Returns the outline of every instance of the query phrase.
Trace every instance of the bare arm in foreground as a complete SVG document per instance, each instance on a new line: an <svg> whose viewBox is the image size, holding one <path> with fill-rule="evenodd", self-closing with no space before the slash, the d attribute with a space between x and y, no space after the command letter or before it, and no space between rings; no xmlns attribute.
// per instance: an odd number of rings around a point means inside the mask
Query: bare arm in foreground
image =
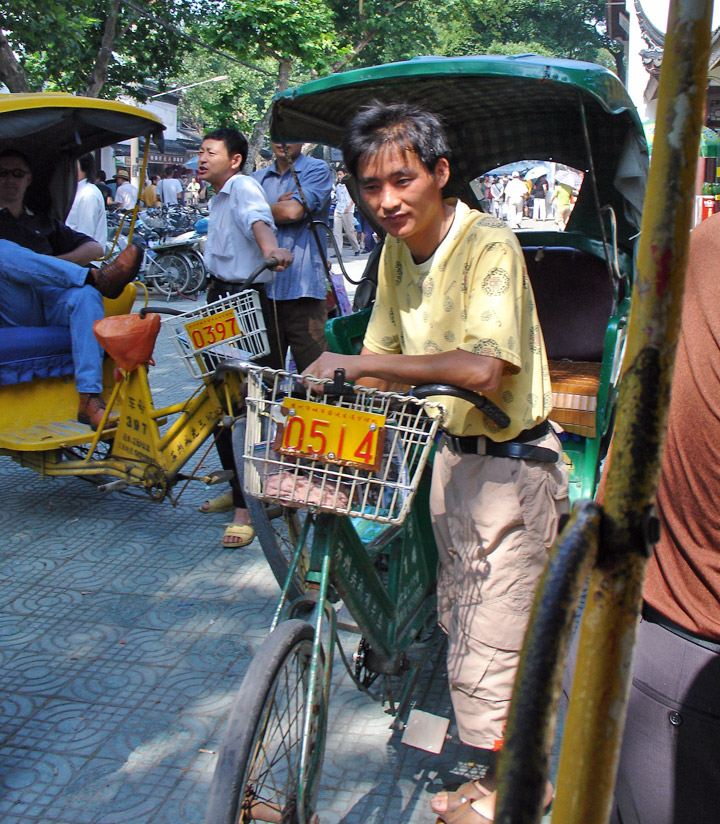
<svg viewBox="0 0 720 824"><path fill-rule="evenodd" d="M347 380L368 386L386 389L395 384L415 386L430 383L445 383L482 393L492 392L498 388L503 368L503 361L494 357L476 354L458 349L447 352L427 355L377 354L364 347L359 355L351 356L325 352L305 370L304 374L320 378L333 378L336 368L345 368Z"/></svg>

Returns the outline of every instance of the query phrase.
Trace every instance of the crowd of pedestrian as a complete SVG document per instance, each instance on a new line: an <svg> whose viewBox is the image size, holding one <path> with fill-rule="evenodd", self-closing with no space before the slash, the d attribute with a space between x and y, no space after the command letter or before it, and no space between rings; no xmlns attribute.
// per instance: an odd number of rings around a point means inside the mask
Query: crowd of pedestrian
<svg viewBox="0 0 720 824"><path fill-rule="evenodd" d="M507 222L514 229L521 228L523 219L538 222L554 221L556 228L561 231L565 228L576 197L575 188L569 184L556 182L551 193L547 172L534 173L530 170L524 175L519 171L494 175L484 175L478 179L477 190L481 210Z"/></svg>

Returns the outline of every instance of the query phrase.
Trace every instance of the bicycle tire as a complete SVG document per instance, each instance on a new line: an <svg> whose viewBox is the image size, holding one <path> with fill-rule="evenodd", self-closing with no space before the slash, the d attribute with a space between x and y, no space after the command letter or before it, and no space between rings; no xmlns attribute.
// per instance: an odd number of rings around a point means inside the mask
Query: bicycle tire
<svg viewBox="0 0 720 824"><path fill-rule="evenodd" d="M191 263L183 253L177 252L160 252L149 262L145 276L147 284L162 294L168 296L175 294L184 294L191 276L192 268Z"/></svg>
<svg viewBox="0 0 720 824"><path fill-rule="evenodd" d="M259 541L265 557L280 587L284 586L303 528L305 518L309 517L308 513L293 508L271 505L245 494L245 501L256 536ZM243 449L245 434L245 418L241 418L234 424L232 437L236 471L241 488L245 490L244 475ZM302 567L307 564L308 553L304 551L301 566L291 582L288 595L291 601L301 596L307 590Z"/></svg>
<svg viewBox="0 0 720 824"><path fill-rule="evenodd" d="M186 288L184 294L190 296L196 294L205 288L207 279L207 274L203 259L201 254L192 249L185 253L190 262L191 268L191 274Z"/></svg>
<svg viewBox="0 0 720 824"><path fill-rule="evenodd" d="M319 670L316 681L316 693L310 703L314 716L308 725L309 735L304 739L306 695L311 663L314 629L309 623L296 619L282 622L265 640L256 653L237 693L219 751L217 764L213 775L204 824L245 824L252 821L293 822L308 824L318 820L313 816L325 743L328 697L325 693L325 658L321 651ZM303 740L307 747L307 769L300 775ZM303 810L298 807L297 790L300 785L304 791Z"/></svg>

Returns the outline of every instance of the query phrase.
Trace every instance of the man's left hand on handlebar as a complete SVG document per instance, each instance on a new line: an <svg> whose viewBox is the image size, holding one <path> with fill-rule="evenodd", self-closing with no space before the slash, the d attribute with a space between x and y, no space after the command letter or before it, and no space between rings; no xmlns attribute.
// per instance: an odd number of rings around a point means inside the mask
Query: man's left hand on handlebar
<svg viewBox="0 0 720 824"><path fill-rule="evenodd" d="M320 379L334 379L335 370L341 368L345 370L347 381L354 382L363 376L359 369L361 360L361 356L351 356L342 354L338 354L326 351L315 361L304 370L303 376L311 376Z"/></svg>

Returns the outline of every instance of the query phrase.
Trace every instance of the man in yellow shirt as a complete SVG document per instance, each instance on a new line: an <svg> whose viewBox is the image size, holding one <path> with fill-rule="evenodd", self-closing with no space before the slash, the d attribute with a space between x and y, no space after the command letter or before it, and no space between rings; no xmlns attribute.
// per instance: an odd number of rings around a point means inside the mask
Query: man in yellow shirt
<svg viewBox="0 0 720 824"><path fill-rule="evenodd" d="M551 404L551 390L544 344L522 253L515 236L502 221L441 196L450 174L448 142L439 121L433 114L404 104L373 104L359 113L349 125L343 143L344 158L367 206L388 234L380 263L377 297L360 356L325 353L305 372L332 379L335 368L344 367L348 379L385 388L390 384L450 383L485 395L509 416L510 425L503 429L464 401L450 401L434 464L431 503L434 532L439 551L438 594L439 621L448 635L448 668L451 696L462 741L487 752L500 749L518 662L535 590L562 514L568 511L568 475L559 440L547 419ZM439 793L430 804L441 819L466 824L480 824L492 820L496 801L492 785L469 782L456 793Z"/></svg>
<svg viewBox="0 0 720 824"><path fill-rule="evenodd" d="M141 198L146 208L150 208L161 205L160 197L157 194L156 189L159 179L159 175L153 175L150 179L149 184L144 189L142 193Z"/></svg>

